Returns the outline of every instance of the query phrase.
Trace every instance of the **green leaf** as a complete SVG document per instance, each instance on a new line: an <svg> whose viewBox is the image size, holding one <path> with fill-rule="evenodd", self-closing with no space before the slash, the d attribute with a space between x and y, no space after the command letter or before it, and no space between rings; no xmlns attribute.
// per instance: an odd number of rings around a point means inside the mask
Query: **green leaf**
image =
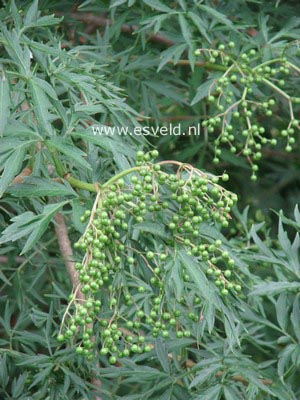
<svg viewBox="0 0 300 400"><path fill-rule="evenodd" d="M95 134L89 130L85 131L78 131L72 132L72 136L76 138L77 137L87 141L96 145L107 151L112 152L113 150L128 157L134 157L135 153L131 146L125 142L122 136L114 135L109 136L105 135Z"/></svg>
<svg viewBox="0 0 300 400"><path fill-rule="evenodd" d="M85 229L86 223L82 223L80 219L80 218L84 213L87 208L87 205L82 203L82 205L78 199L74 199L71 204L72 206L72 211L73 211L71 215L72 217L72 221L76 230L83 234Z"/></svg>
<svg viewBox="0 0 300 400"><path fill-rule="evenodd" d="M240 339L239 341L240 331L240 325L238 321L233 319L232 315L230 313L226 313L224 316L224 325L227 338L229 346L232 349L236 348L235 347L240 345Z"/></svg>
<svg viewBox="0 0 300 400"><path fill-rule="evenodd" d="M90 165L83 157L85 157L86 153L79 149L74 145L72 143L66 142L66 140L62 138L58 137L55 137L48 140L47 139L47 144L51 147L56 149L63 154L68 158L71 158L75 164L75 165L80 166L86 169L90 170L92 169Z"/></svg>
<svg viewBox="0 0 300 400"><path fill-rule="evenodd" d="M49 375L50 375L52 370L54 367L55 366L51 364L41 369L41 371L36 374L35 373L35 378L31 384L30 387L31 388L35 386L39 383L45 381Z"/></svg>
<svg viewBox="0 0 300 400"><path fill-rule="evenodd" d="M205 275L201 269L201 264L196 262L194 258L186 254L185 250L178 250L179 258L186 269L188 274L197 287L199 292L198 291L199 296L200 296L208 301L210 301L214 304L217 304L215 294L212 289Z"/></svg>
<svg viewBox="0 0 300 400"><path fill-rule="evenodd" d="M49 111L51 107L51 103L49 101L44 89L42 89L39 80L38 82L34 76L33 78L29 80L28 87L29 93L31 94L32 102L33 109L35 113L39 129L40 136L45 136L45 134L52 135L51 118Z"/></svg>
<svg viewBox="0 0 300 400"><path fill-rule="evenodd" d="M63 17L61 18L56 18L52 15L47 15L40 17L37 21L27 25L26 29L27 28L36 27L41 27L55 25L59 24L63 19Z"/></svg>
<svg viewBox="0 0 300 400"><path fill-rule="evenodd" d="M262 253L270 259L270 261L272 260L276 262L278 262L277 258L275 257L273 253L266 245L258 236L256 232L257 228L257 225L253 225L250 232L253 239L255 243L258 247Z"/></svg>
<svg viewBox="0 0 300 400"><path fill-rule="evenodd" d="M12 285L10 281L9 281L1 270L0 271L0 280L1 280L6 284L10 286Z"/></svg>
<svg viewBox="0 0 300 400"><path fill-rule="evenodd" d="M31 212L26 212L11 219L13 223L4 230L0 239L0 244L5 243L11 241L13 242L23 237L28 237L21 253L23 254L32 248L37 242L43 234L47 228L49 223L52 218L63 206L70 201L65 201L63 202L57 203L44 206L42 214L38 215L35 215Z"/></svg>
<svg viewBox="0 0 300 400"><path fill-rule="evenodd" d="M17 363L18 366L31 366L35 364L40 365L49 365L50 357L47 355L40 354L40 355L27 356L22 360Z"/></svg>
<svg viewBox="0 0 300 400"><path fill-rule="evenodd" d="M288 302L287 293L284 292L280 294L276 303L276 316L280 327L284 330L286 330L287 326L288 318Z"/></svg>
<svg viewBox="0 0 300 400"><path fill-rule="evenodd" d="M203 314L203 318L204 320L207 324L208 332L211 333L214 327L215 323L215 316L216 314L215 309L216 307L211 302L207 301L205 303L204 301Z"/></svg>
<svg viewBox="0 0 300 400"><path fill-rule="evenodd" d="M274 295L278 294L282 292L293 292L300 289L300 283L296 282L291 282L285 281L287 282L275 282L265 283L259 284L254 286L254 288L250 293L251 296L258 295L262 296L265 295Z"/></svg>
<svg viewBox="0 0 300 400"><path fill-rule="evenodd" d="M278 365L277 370L278 368L278 374L281 379L283 379L285 369L288 369L290 362L291 357L292 355L297 349L298 344L288 344L280 353L279 362L278 360Z"/></svg>
<svg viewBox="0 0 300 400"><path fill-rule="evenodd" d="M166 233L164 225L157 222L145 221L143 222L134 224L134 229L136 229L142 232L147 232L152 234L163 238L167 238L168 236Z"/></svg>
<svg viewBox="0 0 300 400"><path fill-rule="evenodd" d="M244 304L243 307L244 307L243 312L243 316L246 321L250 321L255 324L269 327L274 330L277 331L281 332L281 330L278 326L271 322L266 318L253 312L253 310L249 307Z"/></svg>
<svg viewBox="0 0 300 400"><path fill-rule="evenodd" d="M291 315L291 320L295 334L299 342L300 340L300 313L299 300L299 296L296 296L296 297L293 304L293 309Z"/></svg>
<svg viewBox="0 0 300 400"><path fill-rule="evenodd" d="M157 338L155 342L155 347L157 356L162 366L164 371L169 374L171 370L170 366L170 362L168 357L168 353L164 343L162 339L161 338Z"/></svg>
<svg viewBox="0 0 300 400"><path fill-rule="evenodd" d="M192 100L191 103L192 106L197 103L201 100L209 95L209 94L213 89L215 85L215 79L208 79L202 84L198 87L196 94Z"/></svg>
<svg viewBox="0 0 300 400"><path fill-rule="evenodd" d="M2 71L2 74L0 74L0 136L3 136L8 119L10 115L10 107L11 103L9 90L9 86L8 82L4 73Z"/></svg>
<svg viewBox="0 0 300 400"><path fill-rule="evenodd" d="M30 60L31 55L29 49L26 47L22 48L20 44L20 40L18 35L15 30L8 31L6 27L1 23L0 27L4 38L3 43L7 52L11 58L13 62L15 62L19 69L20 73L29 78L30 72L30 66L31 58Z"/></svg>
<svg viewBox="0 0 300 400"><path fill-rule="evenodd" d="M202 4L197 4L197 7L201 10L208 14L214 19L219 22L225 25L231 29L234 30L236 30L233 25L231 21L223 14L219 12L213 8Z"/></svg>
<svg viewBox="0 0 300 400"><path fill-rule="evenodd" d="M0 197L2 197L8 186L13 180L16 175L20 172L21 167L23 163L26 152L26 143L25 146L17 148L16 151L12 152L12 153L5 164L3 173L2 174L0 180Z"/></svg>
<svg viewBox="0 0 300 400"><path fill-rule="evenodd" d="M278 236L279 242L283 250L287 253L289 253L291 249L291 244L286 231L284 231L283 226L281 219L279 219L278 230Z"/></svg>
<svg viewBox="0 0 300 400"><path fill-rule="evenodd" d="M173 12L173 10L161 2L162 1L156 0L143 0L143 3L147 4L150 7L158 11L169 13L169 12Z"/></svg>
<svg viewBox="0 0 300 400"><path fill-rule="evenodd" d="M194 400L219 400L222 392L222 385L221 385L218 384L211 387L204 392L198 396L194 397Z"/></svg>
<svg viewBox="0 0 300 400"><path fill-rule="evenodd" d="M180 263L178 258L177 256L173 262L173 260L168 263L165 268L166 270L170 269L168 281L169 282L170 290L174 293L177 300L178 301L180 301L183 291L184 288L183 279L181 272Z"/></svg>
<svg viewBox="0 0 300 400"><path fill-rule="evenodd" d="M190 46L188 47L192 47L192 33L190 29L190 27L187 21L183 15L184 14L179 14L178 19L179 17L179 23L183 37L188 45Z"/></svg>
<svg viewBox="0 0 300 400"><path fill-rule="evenodd" d="M8 383L9 379L7 368L7 358L5 353L1 358L0 356L0 384L2 387L6 387L7 383Z"/></svg>
<svg viewBox="0 0 300 400"><path fill-rule="evenodd" d="M77 112L85 112L89 114L95 113L103 113L107 111L105 107L103 105L99 104L76 104L74 108L74 111Z"/></svg>
<svg viewBox="0 0 300 400"><path fill-rule="evenodd" d="M36 21L38 16L38 0L34 0L30 6L25 16L24 21L24 25L30 25L31 23Z"/></svg>
<svg viewBox="0 0 300 400"><path fill-rule="evenodd" d="M217 363L213 365L202 370L198 372L197 373L195 377L192 381L189 387L192 388L198 385L202 385L204 383L209 379L213 377L217 371L221 370L222 367L221 364Z"/></svg>
<svg viewBox="0 0 300 400"><path fill-rule="evenodd" d="M12 395L14 398L18 398L22 393L24 390L25 384L27 377L27 373L22 373L24 374L20 374L16 379L15 377L12 383Z"/></svg>
<svg viewBox="0 0 300 400"><path fill-rule="evenodd" d="M71 380L72 381L78 386L82 388L85 388L86 386L86 382L79 376L65 367L61 367L61 370L67 375L68 375Z"/></svg>
<svg viewBox="0 0 300 400"><path fill-rule="evenodd" d="M273 391L267 386L259 379L259 375L257 371L252 367L252 369L248 368L244 368L241 364L238 369L238 370L243 377L248 381L253 383L254 385L262 390L267 393L274 395Z"/></svg>
<svg viewBox="0 0 300 400"><path fill-rule="evenodd" d="M30 177L24 177L23 183L12 186L8 188L7 192L14 196L24 198L30 198L48 196L77 196L77 194L69 185L68 187L62 184L49 179L37 177Z"/></svg>
<svg viewBox="0 0 300 400"><path fill-rule="evenodd" d="M300 213L298 205L296 205L294 211L295 220L297 223L300 230Z"/></svg>
<svg viewBox="0 0 300 400"><path fill-rule="evenodd" d="M113 0L110 5L110 8L115 7L116 7L125 3L127 3L127 0Z"/></svg>
<svg viewBox="0 0 300 400"><path fill-rule="evenodd" d="M127 169L131 168L131 166L127 158L122 154L114 150L116 149L112 148L112 152L114 161L117 167L117 168L120 172Z"/></svg>
<svg viewBox="0 0 300 400"><path fill-rule="evenodd" d="M300 214L298 205L296 205L294 211L294 213L295 221L284 216L282 209L278 214L276 211L276 213L280 218L280 219L283 223L293 227L297 230L300 231Z"/></svg>
<svg viewBox="0 0 300 400"><path fill-rule="evenodd" d="M152 81L147 80L144 83L147 87L151 89L155 92L164 97L166 96L175 101L181 103L186 103L185 99L183 98L181 94L180 95L176 89L175 91L175 87L173 87L168 84L162 84L162 82L152 80Z"/></svg>
<svg viewBox="0 0 300 400"><path fill-rule="evenodd" d="M183 44L179 44L177 45L171 46L171 47L161 53L161 60L157 69L158 72L162 69L164 65L166 65L169 61L173 61L175 65L179 60L182 54L185 50L187 45Z"/></svg>
<svg viewBox="0 0 300 400"><path fill-rule="evenodd" d="M11 15L15 23L17 28L20 29L20 28L22 24L22 19L20 15L19 10L16 5L14 0L12 0L10 3L10 9Z"/></svg>
<svg viewBox="0 0 300 400"><path fill-rule="evenodd" d="M283 222L281 218L279 220L278 235L278 239L283 251L284 251L289 262L289 263L288 267L293 270L294 273L299 277L300 273L299 256L299 250L300 244L298 232L295 238L294 242L292 245L288 237L288 233L284 230L282 222Z"/></svg>
<svg viewBox="0 0 300 400"><path fill-rule="evenodd" d="M224 394L226 400L240 400L240 395L238 391L238 389L233 386L232 387L228 386L224 386L223 390Z"/></svg>
<svg viewBox="0 0 300 400"><path fill-rule="evenodd" d="M46 81L37 77L34 77L35 82L40 88L42 90L50 97L54 100L58 100L57 94L56 93L52 86Z"/></svg>
<svg viewBox="0 0 300 400"><path fill-rule="evenodd" d="M188 15L194 23L195 25L199 30L199 31L202 35L208 42L209 43L211 43L211 39L209 37L207 33L206 26L206 21L202 19L199 15L194 13L195 12L188 12Z"/></svg>

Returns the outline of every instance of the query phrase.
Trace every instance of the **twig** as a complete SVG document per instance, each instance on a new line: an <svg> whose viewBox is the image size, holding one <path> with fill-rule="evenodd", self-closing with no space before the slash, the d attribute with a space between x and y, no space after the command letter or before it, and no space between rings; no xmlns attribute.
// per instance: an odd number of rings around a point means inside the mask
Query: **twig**
<svg viewBox="0 0 300 400"><path fill-rule="evenodd" d="M13 258L7 257L9 256L0 256L0 261L1 265L2 263L4 264L9 262L11 258L12 259L16 264L20 264L22 263L26 260L25 257L18 256Z"/></svg>
<svg viewBox="0 0 300 400"><path fill-rule="evenodd" d="M237 382L239 382L246 386L250 385L249 384L249 382L243 376L237 375L232 375L231 377L230 375L230 380ZM273 381L270 379L259 379L259 381L263 384L268 386L273 384ZM195 362L189 359L185 363L187 368L193 368L196 364ZM215 375L215 377L222 377L224 373L223 371L218 371Z"/></svg>
<svg viewBox="0 0 300 400"><path fill-rule="evenodd" d="M29 167L25 167L21 172L21 173L14 178L13 183L14 184L18 184L23 182L23 178L30 175L32 173L32 169Z"/></svg>
<svg viewBox="0 0 300 400"><path fill-rule="evenodd" d="M111 26L114 22L110 19L106 18L103 16L97 16L91 13L81 13L73 12L69 14L68 13L67 17L80 21L86 24L89 28L89 33L91 33L99 27L104 27L108 25ZM148 34L148 41L159 43L165 46L169 47L174 45L175 43L173 40L169 39L164 36L160 34ZM140 27L137 25L122 24L121 29L121 33L131 34L135 32ZM66 14L64 13L58 12L54 14L59 17L64 16L65 18Z"/></svg>
<svg viewBox="0 0 300 400"><path fill-rule="evenodd" d="M65 262L66 268L69 275L72 285L74 292L80 284L78 273L75 268L75 264L73 260L73 253L70 241L68 235L67 229L63 215L61 213L57 213L54 218L55 223L55 230L57 237L60 251L63 258ZM83 300L84 298L83 294L79 290L77 295L78 300Z"/></svg>

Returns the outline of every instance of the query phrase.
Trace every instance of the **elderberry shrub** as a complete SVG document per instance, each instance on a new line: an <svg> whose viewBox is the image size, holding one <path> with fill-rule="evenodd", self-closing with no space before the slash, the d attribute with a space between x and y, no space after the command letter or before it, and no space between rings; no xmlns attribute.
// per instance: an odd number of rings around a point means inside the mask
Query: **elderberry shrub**
<svg viewBox="0 0 300 400"><path fill-rule="evenodd" d="M82 222L89 220L84 233L74 247L84 253L82 261L76 263L80 285L70 297L70 302L62 324L62 332L58 336L59 341L70 339L74 341L77 353L86 356L88 360L92 359L100 343L99 355L107 356L110 363L114 364L119 358L150 351L153 346L152 341L159 336L176 338L191 337L191 332L185 324L186 317L192 323L199 322L201 300L191 288L191 280L184 266L180 265L180 278L185 289L177 300L170 301L166 293L170 272L174 267L175 254L178 248L184 249L189 256L206 267L205 272L214 282L222 296L239 294L241 287L235 280L234 261L226 251L222 250L222 240L209 242L200 237L199 229L204 222L216 222L227 228L231 209L238 197L218 184L219 180L228 181L228 174L217 177L202 172L189 165L173 161L167 161L154 164L150 161L158 156L158 152L154 150L148 153L138 152L136 158L136 166L112 178L100 188L92 210L87 210L81 218ZM168 173L162 169L176 166L176 173ZM126 174L129 178L129 184L123 179ZM142 234L143 242L138 240ZM96 333L99 340L95 340Z"/></svg>
<svg viewBox="0 0 300 400"><path fill-rule="evenodd" d="M202 122L202 126L210 133L217 133L217 137L214 141L214 162L218 163L222 153L221 144L227 144L232 153L240 153L246 157L252 168L252 174L251 178L254 182L257 178L258 162L262 156L262 149L264 145L269 144L273 146L277 145L277 138L272 136L265 128L264 122L267 117L274 118L274 109L278 110L280 106L278 100L282 102L289 114L287 126L280 130L279 136L286 140L286 151L290 152L295 141L295 134L300 130L300 122L295 117L294 105L300 103L300 97L294 97L295 85L290 89L286 88L286 76L292 80L300 74L300 68L289 61L287 57L283 55L267 61L262 60L260 54L254 49L241 53L235 50L235 44L232 40L226 45L220 44L217 49L197 49L195 55L200 56L214 69L221 72L210 81L209 88L205 82L209 107L208 112L209 116ZM198 93L193 101L195 103L203 98L204 87L199 86Z"/></svg>

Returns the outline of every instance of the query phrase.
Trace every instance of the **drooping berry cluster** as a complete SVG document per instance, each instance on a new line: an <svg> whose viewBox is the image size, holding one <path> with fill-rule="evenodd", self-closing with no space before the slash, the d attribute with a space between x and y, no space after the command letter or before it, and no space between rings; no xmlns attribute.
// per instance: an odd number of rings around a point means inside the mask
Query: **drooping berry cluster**
<svg viewBox="0 0 300 400"><path fill-rule="evenodd" d="M185 288L180 298L171 303L165 293L169 284L168 280L176 261L176 251L180 248L196 259L205 263L207 276L212 276L222 295L237 294L242 288L234 282L234 261L222 247L221 240L206 241L198 231L204 222L220 223L224 227L228 226L229 213L238 198L218 184L219 180L228 181L228 175L224 174L220 177L208 175L186 164L169 161L154 164L149 162L159 154L155 150L148 153L138 152L136 166L112 178L100 188L93 209L82 216L82 222L89 220L85 232L74 247L84 253L83 261L76 263L80 284L73 295L63 322L64 333L59 333L58 340L73 339L77 347L77 353L92 359L97 346L101 355L109 355L109 363L115 363L119 358L151 350L153 338L159 337L189 337L191 333L186 322L187 318L191 324L199 322L199 309L202 301L191 288L191 281L184 265L180 264L179 273ZM164 171L164 167L173 168L176 166L176 174ZM82 293L84 300L78 301L78 291ZM128 174L129 182L124 179Z"/></svg>
<svg viewBox="0 0 300 400"><path fill-rule="evenodd" d="M227 144L232 153L242 153L248 160L252 168L252 180L257 180L256 173L258 169L257 163L262 157L262 148L264 144L276 145L278 140L266 131L264 117L274 117L273 110L279 99L288 105L289 119L288 125L280 131L280 136L286 139L286 151L290 152L295 141L294 135L300 128L299 120L294 117L294 104L300 104L300 97L294 97L284 88L286 84L285 77L291 75L299 75L300 69L283 56L264 62L259 63L259 56L254 48L242 54L234 54L235 42L229 42L227 46L220 44L217 50L207 49L197 49L195 55L200 56L220 72L219 76L213 80L208 90L207 97L209 103L208 118L201 123L208 133L216 132L218 136L214 142L215 155L214 162L218 163L222 152L221 144Z"/></svg>

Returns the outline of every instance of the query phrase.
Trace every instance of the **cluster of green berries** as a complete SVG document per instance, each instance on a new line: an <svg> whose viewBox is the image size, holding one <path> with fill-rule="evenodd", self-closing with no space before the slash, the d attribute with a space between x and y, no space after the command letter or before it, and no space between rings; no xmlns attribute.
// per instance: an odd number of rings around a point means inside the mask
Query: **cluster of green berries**
<svg viewBox="0 0 300 400"><path fill-rule="evenodd" d="M218 63L218 68L224 72L220 77L216 78L210 86L207 98L210 106L209 112L211 116L202 122L203 127L210 133L217 133L218 135L214 142L215 153L214 162L218 163L222 152L221 145L227 143L232 153L241 153L246 157L252 168L252 180L257 180L258 162L262 156L262 148L264 144L276 145L277 141L259 122L261 115L272 117L276 102L275 98L270 98L269 93L264 96L263 92L266 88L287 103L290 115L288 126L280 131L280 136L286 138L286 151L290 152L295 141L294 133L300 129L300 121L294 117L293 104L300 104L300 98L291 96L284 91L285 83L284 77L290 75L292 70L299 72L298 68L288 61L286 57L281 57L258 64L259 54L253 49L238 55L234 54L235 42L229 42L227 46L220 44L217 50L207 49L196 50L196 55L202 55L207 62L211 64Z"/></svg>
<svg viewBox="0 0 300 400"><path fill-rule="evenodd" d="M63 327L64 333L59 334L58 340L72 339L77 348L76 352L92 359L97 350L102 356L108 356L109 362L113 364L120 358L151 351L154 337L175 338L190 337L193 325L199 323L201 300L191 288L192 282L184 266L181 266L181 276L185 289L184 294L170 305L166 291L169 285L168 278L173 268L176 250L179 247L198 260L207 263L206 274L213 279L220 293L225 296L231 292L236 295L241 291L241 286L235 282L234 261L226 250L222 250L222 242L218 240L209 242L200 235L200 228L203 223L216 223L227 228L231 208L237 202L237 196L219 185L218 181L226 181L230 178L225 173L219 177L208 175L188 165L175 162L152 163L152 160L158 156L158 151L154 150L147 153L139 151L136 156L136 166L114 177L101 187L92 210L86 210L81 218L82 222L88 221L85 232L75 245L76 249L84 253L83 259L75 265L78 274L80 285L70 298L67 321ZM147 229L156 225L161 226L160 241ZM176 173L163 171L164 167L171 168L176 166ZM78 301L77 291L82 293L84 300ZM143 235L143 246L139 241L139 235Z"/></svg>

